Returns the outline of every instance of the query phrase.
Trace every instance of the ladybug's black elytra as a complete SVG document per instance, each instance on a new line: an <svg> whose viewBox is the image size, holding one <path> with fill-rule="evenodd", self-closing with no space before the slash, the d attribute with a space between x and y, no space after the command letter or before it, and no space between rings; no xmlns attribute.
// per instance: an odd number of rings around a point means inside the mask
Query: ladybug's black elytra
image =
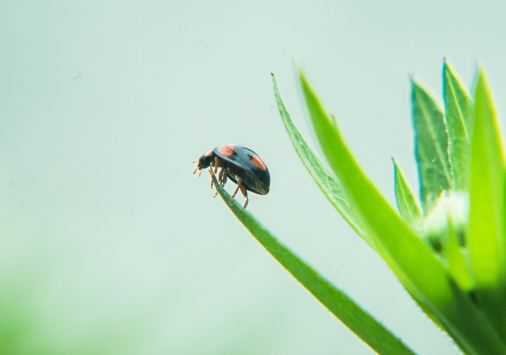
<svg viewBox="0 0 506 355"><path fill-rule="evenodd" d="M228 178L236 183L237 187L232 196L234 198L239 190L245 196L244 209L248 204L248 197L247 192L248 190L257 194L264 195L269 192L270 182L270 177L268 169L266 165L260 157L255 152L248 148L237 145L230 144L212 149L200 157L197 162L197 166L194 172L200 174L202 169L210 168L210 173L216 175L220 185L224 186ZM214 182L211 178L211 188L214 188Z"/></svg>

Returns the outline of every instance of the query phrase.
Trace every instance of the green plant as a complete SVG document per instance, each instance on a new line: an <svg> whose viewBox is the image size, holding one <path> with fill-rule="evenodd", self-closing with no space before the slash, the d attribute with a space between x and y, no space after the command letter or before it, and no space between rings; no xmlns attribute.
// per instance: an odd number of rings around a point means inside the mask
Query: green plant
<svg viewBox="0 0 506 355"><path fill-rule="evenodd" d="M348 148L334 119L328 115L304 74L300 72L300 83L314 131L331 172L327 170L308 146L292 121L280 95L273 75L274 94L281 118L297 154L325 197L365 242L380 255L422 310L467 354L506 354L506 229L504 215L506 197L504 189L505 169L504 155L498 121L490 89L484 71L478 69L473 98L469 95L450 65L443 63L443 88L444 110L440 108L428 92L415 81L411 81L413 126L415 134L415 155L418 171L420 191L420 204L416 199L399 166L394 160L394 184L398 212L394 210L364 173ZM409 348L344 293L329 282L281 243L248 212L241 208L219 185L218 191L232 211L269 253L331 312L375 351L382 354L413 354Z"/></svg>

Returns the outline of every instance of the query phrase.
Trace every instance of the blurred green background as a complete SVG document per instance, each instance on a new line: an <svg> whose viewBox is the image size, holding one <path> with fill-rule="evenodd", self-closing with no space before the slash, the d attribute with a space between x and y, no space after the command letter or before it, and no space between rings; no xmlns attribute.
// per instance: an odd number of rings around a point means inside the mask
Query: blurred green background
<svg viewBox="0 0 506 355"><path fill-rule="evenodd" d="M220 144L237 143L253 148L266 160L272 173L271 194L253 197L248 208L287 244L358 301L422 354L457 354L455 346L424 317L377 256L353 234L318 191L292 150L274 105L269 72L276 72L284 99L297 122L310 136L294 74L295 65L304 68L329 109L333 111L364 169L393 202L391 156L395 156L415 184L409 104L409 73L413 73L439 94L441 61L445 55L470 84L477 62L487 67L500 111L506 101L506 52L502 46L505 31L502 2L483 2L473 7L460 2L276 1L2 1L0 5L1 41L0 128L0 314L0 345L12 354L48 354L108 353L157 355L162 354L368 354L369 350L337 322L252 240L219 199L212 199L207 176L192 178L192 161L208 149Z"/></svg>

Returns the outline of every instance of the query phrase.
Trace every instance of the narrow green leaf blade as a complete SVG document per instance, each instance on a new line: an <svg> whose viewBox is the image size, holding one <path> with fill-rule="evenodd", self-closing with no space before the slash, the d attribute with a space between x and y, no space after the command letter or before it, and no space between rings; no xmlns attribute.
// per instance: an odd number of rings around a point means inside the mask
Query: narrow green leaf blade
<svg viewBox="0 0 506 355"><path fill-rule="evenodd" d="M244 209L225 191L215 181L219 193L229 208L252 235L271 255L325 307L338 319L376 352L382 354L415 354L405 344L342 291L334 286L278 240L248 212Z"/></svg>
<svg viewBox="0 0 506 355"><path fill-rule="evenodd" d="M412 118L415 135L415 156L418 170L420 190L420 196L425 212L429 209L440 194L442 192L453 186L452 178L448 152L448 135L444 116L442 111L427 90L415 81L412 81Z"/></svg>
<svg viewBox="0 0 506 355"><path fill-rule="evenodd" d="M458 288L442 264L425 244L391 207L361 169L343 139L340 132L328 116L315 93L302 73L300 79L307 107L322 150L330 166L340 180L347 195L351 199L359 214L365 230L383 251L382 255L391 255L385 260L407 290L426 311L436 318L465 352L471 354L506 354L506 346L486 320L476 309L465 294Z"/></svg>
<svg viewBox="0 0 506 355"><path fill-rule="evenodd" d="M490 88L484 72L480 69L475 90L474 115L474 126L472 140L470 190L469 247L472 267L477 287L478 297L483 298L483 306L487 308L489 316L493 318L502 335L506 338L506 308L503 303L506 298L506 272L504 204L504 170L505 166L503 146L496 112Z"/></svg>
<svg viewBox="0 0 506 355"><path fill-rule="evenodd" d="M470 137L472 129L472 105L470 97L457 74L453 68L446 62L443 65L443 95L445 106L447 124L449 141L449 154L452 172L455 182L455 188L460 191L467 191L468 184L470 149Z"/></svg>
<svg viewBox="0 0 506 355"><path fill-rule="evenodd" d="M394 174L394 185L396 201L399 211L401 215L405 220L409 222L413 222L421 216L421 211L417 201L402 171L394 159L393 158Z"/></svg>
<svg viewBox="0 0 506 355"><path fill-rule="evenodd" d="M333 176L328 173L306 142L294 124L281 98L274 74L272 74L273 87L276 103L283 123L293 146L297 154L305 167L324 195L343 218L361 238L367 240L367 236L365 236L361 230L359 221L347 200L340 182Z"/></svg>

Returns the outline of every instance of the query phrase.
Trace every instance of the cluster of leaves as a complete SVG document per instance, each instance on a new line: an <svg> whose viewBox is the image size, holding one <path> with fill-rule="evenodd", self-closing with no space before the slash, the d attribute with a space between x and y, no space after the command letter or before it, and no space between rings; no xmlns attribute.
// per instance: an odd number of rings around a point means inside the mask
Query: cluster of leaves
<svg viewBox="0 0 506 355"><path fill-rule="evenodd" d="M415 155L418 171L420 191L420 204L413 193L398 164L394 161L395 193L399 212L393 208L364 173L346 144L334 119L327 113L304 74L300 73L300 82L311 122L321 149L331 171L320 162L294 124L282 100L274 77L274 94L281 118L298 156L326 198L361 238L382 257L407 291L427 315L452 338L465 354L506 354L506 228L504 216L505 201L504 180L506 176L503 150L497 117L490 89L483 70L478 70L472 99L450 64L443 63L443 87L444 111L417 81L411 81L412 99L412 117L415 136ZM384 354L413 354L412 350L343 292L328 281L280 242L249 213L240 207L220 186L218 191L232 211L269 253L331 312L376 352Z"/></svg>

